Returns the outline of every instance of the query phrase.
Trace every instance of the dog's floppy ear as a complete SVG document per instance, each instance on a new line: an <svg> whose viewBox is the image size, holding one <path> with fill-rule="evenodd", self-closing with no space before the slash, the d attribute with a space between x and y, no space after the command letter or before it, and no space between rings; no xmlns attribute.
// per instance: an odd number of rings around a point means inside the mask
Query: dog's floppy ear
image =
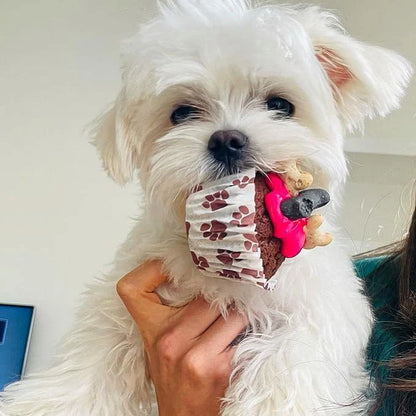
<svg viewBox="0 0 416 416"><path fill-rule="evenodd" d="M366 115L371 118L378 114L384 116L394 109L399 107L400 100L409 81L412 71L410 64L402 57L396 53L380 47L371 46L355 40L345 33L339 24L337 18L332 14L313 6L302 9L299 14L300 19L311 39L314 47L316 57L326 74L331 85L339 113L347 129L353 129L361 124Z"/></svg>
<svg viewBox="0 0 416 416"><path fill-rule="evenodd" d="M123 92L121 92L112 108L105 113L94 122L94 126L92 134L92 142L97 148L100 154L104 167L110 176L118 183L123 184L129 181L133 176L134 171L138 166L138 161L136 145L136 137L135 130L132 126L133 122L133 115L126 110L125 100Z"/></svg>

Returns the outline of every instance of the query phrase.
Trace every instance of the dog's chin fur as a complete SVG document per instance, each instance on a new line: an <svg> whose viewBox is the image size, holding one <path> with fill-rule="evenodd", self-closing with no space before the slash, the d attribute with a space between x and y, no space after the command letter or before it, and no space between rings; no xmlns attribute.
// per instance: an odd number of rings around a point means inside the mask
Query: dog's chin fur
<svg viewBox="0 0 416 416"><path fill-rule="evenodd" d="M253 331L238 347L235 357L235 370L225 397L222 415L247 416L347 415L364 414L369 402L369 382L365 367L365 351L372 325L372 313L344 248L336 224L336 215L347 171L342 149L344 132L361 126L365 116L384 115L398 106L411 71L406 61L392 52L362 44L344 33L333 15L314 7L251 6L245 0L178 0L161 6L161 15L141 28L138 34L124 44L123 88L114 106L98 122L95 141L107 170L114 179L122 183L130 179L138 168L144 193L144 213L117 254L113 271L106 278L91 285L79 311L76 328L65 338L53 368L7 387L0 404L0 414L4 416L133 416L157 413L152 389L146 375L142 345L134 324L116 294L115 285L119 278L145 260L160 258L172 282L159 290L167 303L184 304L201 293L211 302L216 303L224 314L231 301L248 314ZM324 210L325 228L334 234L334 242L326 247L302 252L295 258L286 260L279 270L276 288L270 293L253 285L201 276L191 261L184 226L185 197L193 186L224 174L223 168L213 160L207 149L207 142L213 131L236 128L248 136L250 143L244 163L261 171L281 169L281 162L297 159L314 174L315 185L328 188L333 202ZM294 117L283 119L265 109L265 100L271 95L280 95L292 102L296 109ZM200 117L172 126L169 115L180 104L196 105L201 111Z"/></svg>

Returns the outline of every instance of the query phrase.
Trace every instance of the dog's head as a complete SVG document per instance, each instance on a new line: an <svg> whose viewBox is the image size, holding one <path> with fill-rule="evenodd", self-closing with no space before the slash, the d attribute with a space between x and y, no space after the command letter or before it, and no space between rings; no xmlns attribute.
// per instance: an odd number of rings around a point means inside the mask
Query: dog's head
<svg viewBox="0 0 416 416"><path fill-rule="evenodd" d="M250 6L246 0L179 0L160 6L160 16L142 26L138 34L124 43L123 86L114 106L100 121L95 141L107 170L115 180L122 183L128 181L137 169L149 200L169 206L175 201L181 201L196 184L250 167L263 171L279 170L279 162L299 159L332 194L345 179L347 171L342 149L343 131L360 127L365 116L384 115L398 106L412 70L405 60L393 52L363 44L346 35L333 15L316 7Z"/></svg>

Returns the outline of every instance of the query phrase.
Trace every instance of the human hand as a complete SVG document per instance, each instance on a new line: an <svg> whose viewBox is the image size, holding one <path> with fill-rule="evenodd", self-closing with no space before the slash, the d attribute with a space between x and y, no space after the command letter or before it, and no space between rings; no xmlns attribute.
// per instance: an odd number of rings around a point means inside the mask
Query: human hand
<svg viewBox="0 0 416 416"><path fill-rule="evenodd" d="M232 309L225 320L217 309L211 306L202 298L198 298L181 308L177 308L163 305L159 297L155 292L156 288L166 281L167 277L162 274L160 262L154 261L140 266L122 278L117 285L117 291L129 312L135 321L143 339L150 375L155 387L160 416L217 416L220 410L220 400L224 395L229 382L231 363L235 350L231 343L247 325L246 318Z"/></svg>

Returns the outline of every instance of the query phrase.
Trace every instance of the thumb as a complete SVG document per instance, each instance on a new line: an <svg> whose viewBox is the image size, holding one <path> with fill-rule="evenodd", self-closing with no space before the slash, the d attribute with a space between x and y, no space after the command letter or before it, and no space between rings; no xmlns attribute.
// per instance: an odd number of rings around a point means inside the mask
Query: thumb
<svg viewBox="0 0 416 416"><path fill-rule="evenodd" d="M117 292L121 298L135 298L144 294L153 293L156 289L159 286L167 280L167 276L162 273L160 261L154 260L156 261L147 262L139 266L120 279L117 284ZM161 303L159 297L156 303Z"/></svg>
<svg viewBox="0 0 416 416"><path fill-rule="evenodd" d="M163 305L161 300L155 291L161 284L167 281L167 276L162 273L160 261L152 261L143 264L130 272L119 280L116 287L118 294L128 310L140 328L149 318L155 314L160 314L164 310L168 311L172 308Z"/></svg>

